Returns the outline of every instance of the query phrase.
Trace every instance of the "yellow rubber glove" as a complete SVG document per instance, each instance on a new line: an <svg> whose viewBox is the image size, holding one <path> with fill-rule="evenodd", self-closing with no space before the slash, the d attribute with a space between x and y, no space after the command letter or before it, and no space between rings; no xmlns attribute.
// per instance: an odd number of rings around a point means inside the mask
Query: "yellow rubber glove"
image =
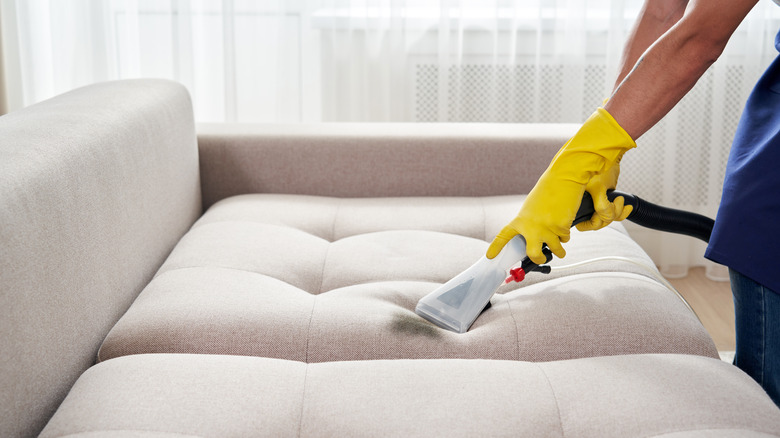
<svg viewBox="0 0 780 438"><path fill-rule="evenodd" d="M581 202L586 186L594 176L603 174L618 162L624 152L636 146L634 141L606 110L599 108L586 121L575 135L560 149L527 197L516 218L501 230L488 248L487 257L493 259L514 235L520 234L526 239L526 254L535 263L540 264L546 261L542 251L543 244L547 244L553 254L562 259L566 255L561 243L568 242L572 223ZM610 216L610 212L603 212L604 216Z"/></svg>
<svg viewBox="0 0 780 438"><path fill-rule="evenodd" d="M615 190L620 171L620 161L623 155L621 154L612 166L604 172L591 178L585 189L592 197L595 211L591 219L577 224L576 228L580 231L598 230L608 225L613 221L623 221L633 210L633 206L629 205L624 205L624 199L622 196L615 198L614 202L610 202L607 196L607 190Z"/></svg>
<svg viewBox="0 0 780 438"><path fill-rule="evenodd" d="M615 190L620 171L620 161L624 153L621 153L611 167L601 174L594 176L588 183L585 190L590 194L594 204L594 215L587 221L575 225L579 231L587 231L600 229L608 225L613 221L621 221L627 218L633 210L633 206L624 206L624 197L618 197L611 203L607 196L607 190ZM604 98L602 104L604 107L610 98Z"/></svg>

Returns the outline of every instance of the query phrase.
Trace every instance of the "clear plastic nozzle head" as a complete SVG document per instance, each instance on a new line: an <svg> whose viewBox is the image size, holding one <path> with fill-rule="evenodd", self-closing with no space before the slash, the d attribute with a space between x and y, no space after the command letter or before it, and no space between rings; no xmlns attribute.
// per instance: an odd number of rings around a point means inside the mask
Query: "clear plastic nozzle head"
<svg viewBox="0 0 780 438"><path fill-rule="evenodd" d="M525 257L526 247L524 238L519 235L511 239L498 255L492 259L482 256L476 263L423 298L419 301L415 310L417 314L443 328L459 333L465 333L487 305L495 292L504 282L507 276L507 271L518 263Z"/></svg>

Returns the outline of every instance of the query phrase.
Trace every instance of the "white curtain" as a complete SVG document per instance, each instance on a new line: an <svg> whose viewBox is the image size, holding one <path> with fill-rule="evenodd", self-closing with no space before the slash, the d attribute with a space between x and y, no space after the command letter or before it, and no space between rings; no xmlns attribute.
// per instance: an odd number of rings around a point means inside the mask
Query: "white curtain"
<svg viewBox="0 0 780 438"><path fill-rule="evenodd" d="M580 123L611 93L624 40L641 6L641 0L85 0L0 0L6 73L10 109L22 107L85 84L118 78L163 77L182 82L192 93L197 121L285 122L375 121ZM755 80L774 56L773 37L780 26L780 9L769 0L762 0L739 29L722 56L678 108L638 141L640 147L625 156L620 187L653 202L715 216L727 154L741 108ZM707 265L710 277L724 274L702 258L704 246L690 238L652 232L626 225L668 276L684 275L689 265Z"/></svg>

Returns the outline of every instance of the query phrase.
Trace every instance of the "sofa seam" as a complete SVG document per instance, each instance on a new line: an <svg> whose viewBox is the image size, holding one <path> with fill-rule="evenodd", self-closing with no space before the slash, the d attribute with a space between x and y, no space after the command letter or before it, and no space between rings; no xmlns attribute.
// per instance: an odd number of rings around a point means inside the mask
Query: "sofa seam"
<svg viewBox="0 0 780 438"><path fill-rule="evenodd" d="M342 200L339 200L334 215L331 230L330 240L327 247L324 255L320 277L320 283L316 291L316 294L313 294L313 299L310 316L307 328L305 354L304 359L307 364L309 363L309 354L311 335L311 330L317 299L322 292L324 281L324 276L327 263L327 259L330 252L335 231L336 222L339 210L340 209ZM307 374L308 372L308 366L307 368ZM299 431L299 437L300 435L300 429Z"/></svg>
<svg viewBox="0 0 780 438"><path fill-rule="evenodd" d="M521 361L523 360L520 354L520 336L518 323L511 308L511 299L506 301L509 313L515 326L515 336L516 356L516 360Z"/></svg>
<svg viewBox="0 0 780 438"><path fill-rule="evenodd" d="M309 363L309 352L311 336L311 330L315 308L316 308L317 299L322 292L324 281L324 276L327 263L327 259L330 252L335 232L336 222L339 210L340 209L342 200L339 200L336 206L336 210L334 213L329 242L324 255L320 277L320 283L316 291L316 294L313 294L314 299L312 303L311 311L307 329L305 354L304 359L307 364ZM308 372L308 366L307 368L307 374ZM299 437L300 435L300 429L299 431Z"/></svg>
<svg viewBox="0 0 780 438"><path fill-rule="evenodd" d="M264 225L298 231L317 239L328 241L328 239L317 235L304 229L289 225L273 223L264 221L245 219L214 219L206 223L199 225L190 229L200 228L232 222L233 223L239 223L257 225ZM331 233L331 242L332 240L333 234Z"/></svg>
<svg viewBox="0 0 780 438"><path fill-rule="evenodd" d="M174 432L161 430L147 429L134 429L121 428L119 429L105 429L87 430L76 432L67 433L63 435L54 435L58 438L75 437L85 434L91 434L109 432L139 432L160 433L186 437L205 437L205 435L180 432Z"/></svg>
<svg viewBox="0 0 780 438"><path fill-rule="evenodd" d="M197 266L183 266L167 269L156 276L149 284L154 280L166 274L180 270L195 269L213 269L235 271L247 273L261 276L278 281L303 292L314 296L314 294L300 287L271 275L247 269L233 267L213 265L201 265Z"/></svg>
<svg viewBox="0 0 780 438"><path fill-rule="evenodd" d="M201 265L197 266L184 266L168 269L162 272L150 282L147 286L157 279L164 276L169 273L183 270L196 269L211 269L242 272L255 275L278 281L311 296L317 296L317 295L293 284L268 274L241 268L212 265ZM405 279L375 280L370 280L336 287L332 289L324 290L320 287L319 294L322 294L349 287L378 283L409 282L429 283L436 284L442 284L440 280L424 279L417 279L403 278Z"/></svg>
<svg viewBox="0 0 780 438"><path fill-rule="evenodd" d="M96 357L96 361L95 364L98 364L102 362L101 355L103 347L105 344L106 339L108 339L108 337L113 329L113 327L119 322L117 321L112 328L108 330L110 331L108 333L101 342L100 347L99 345ZM121 321L121 316L120 319Z"/></svg>
<svg viewBox="0 0 780 438"><path fill-rule="evenodd" d="M319 295L315 295L312 304L310 316L309 321L307 326L306 339L306 343L304 359L304 363L309 363L309 352L311 336L311 330L314 312L316 307L317 299Z"/></svg>
<svg viewBox="0 0 780 438"><path fill-rule="evenodd" d="M316 295L319 296L323 291L324 280L324 276L327 264L327 259L334 241L336 224L337 219L339 211L341 207L342 200L340 199L337 204L334 214L331 228L330 237L326 251L323 257L323 261L322 266L320 277L320 283L317 289Z"/></svg>
<svg viewBox="0 0 780 438"><path fill-rule="evenodd" d="M297 435L299 437L301 437L305 409L306 391L308 380L308 376L310 364L306 363L304 376L301 400L301 405L299 417L299 421Z"/></svg>
<svg viewBox="0 0 780 438"><path fill-rule="evenodd" d="M549 377L542 366L539 364L535 364L540 371L544 377L550 389L551 394L555 403L562 438L566 436L565 431L563 425L563 421L559 402L554 388Z"/></svg>

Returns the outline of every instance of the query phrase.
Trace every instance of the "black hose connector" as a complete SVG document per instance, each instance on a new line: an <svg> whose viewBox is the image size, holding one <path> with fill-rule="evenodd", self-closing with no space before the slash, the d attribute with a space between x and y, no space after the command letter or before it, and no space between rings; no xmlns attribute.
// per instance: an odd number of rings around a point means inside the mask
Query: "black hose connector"
<svg viewBox="0 0 780 438"><path fill-rule="evenodd" d="M542 264L543 265L538 265L532 261L527 256L522 260L521 267L526 273L533 272L539 272L545 274L549 274L551 270L550 266ZM549 263L552 259L553 255L550 249L549 249L546 244L542 247L542 252L546 259L545 263Z"/></svg>
<svg viewBox="0 0 780 438"><path fill-rule="evenodd" d="M660 206L646 201L636 196L613 190L607 192L607 197L611 201L620 196L624 198L625 205L630 205L634 208L626 219L644 227L661 231L687 235L708 242L714 225L714 220L710 218L696 213ZM591 218L594 212L593 201L589 193L585 192L579 209L572 226Z"/></svg>

